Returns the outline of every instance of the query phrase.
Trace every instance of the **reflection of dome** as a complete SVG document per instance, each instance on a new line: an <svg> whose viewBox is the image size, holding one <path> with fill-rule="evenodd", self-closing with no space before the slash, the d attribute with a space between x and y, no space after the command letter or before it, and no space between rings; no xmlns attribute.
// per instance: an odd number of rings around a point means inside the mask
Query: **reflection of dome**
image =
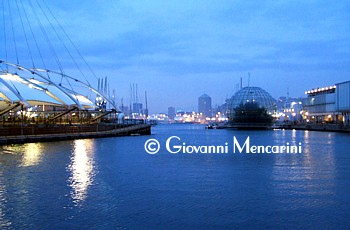
<svg viewBox="0 0 350 230"><path fill-rule="evenodd" d="M234 113L234 109L238 107L240 104L244 104L248 102L255 102L259 104L259 107L265 107L268 112L272 113L274 109L275 99L267 92L261 88L257 87L245 87L241 89L241 90L234 94L230 100L229 107L229 116L232 117L231 115Z"/></svg>

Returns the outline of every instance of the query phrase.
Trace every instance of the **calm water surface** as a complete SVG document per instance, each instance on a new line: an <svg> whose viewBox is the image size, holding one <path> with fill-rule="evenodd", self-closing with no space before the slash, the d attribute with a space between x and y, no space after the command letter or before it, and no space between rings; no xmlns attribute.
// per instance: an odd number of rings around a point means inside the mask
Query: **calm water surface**
<svg viewBox="0 0 350 230"><path fill-rule="evenodd" d="M80 140L5 146L0 147L0 229L76 229L80 228L111 229L262 229L268 228L283 229L287 228L302 229L350 229L350 134L285 130L263 131L207 130L200 125L159 125L154 127L152 136L139 136ZM253 145L282 145L288 142L292 144L302 143L302 154L234 154L231 149L233 136L243 141L249 135ZM222 145L227 141L230 146L229 154L170 154L165 150L165 140L174 134L188 145ZM154 155L147 154L144 149L144 142L151 138L156 138L161 144L160 152Z"/></svg>

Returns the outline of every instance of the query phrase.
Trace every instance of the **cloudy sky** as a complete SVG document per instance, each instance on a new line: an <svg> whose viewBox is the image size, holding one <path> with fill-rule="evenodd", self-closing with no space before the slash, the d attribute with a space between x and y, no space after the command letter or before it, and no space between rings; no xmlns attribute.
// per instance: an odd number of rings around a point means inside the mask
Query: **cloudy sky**
<svg viewBox="0 0 350 230"><path fill-rule="evenodd" d="M210 0L193 1L189 0L165 1L88 0L84 1L70 0L51 1L46 0L47 5L90 65L98 77L108 76L110 87L115 89L119 103L122 97L125 103L130 102L130 84L137 83L139 88L140 100L144 100L144 91L147 90L150 113L165 112L170 105L182 110L197 110L197 101L199 96L205 93L212 97L213 105L221 104L236 91L242 76L244 86L248 86L248 74L250 74L250 85L262 87L274 97L286 96L288 89L291 97L303 97L305 90L331 85L340 82L350 80L350 1L256 1ZM57 53L65 69L73 74L79 74L66 54L58 48ZM57 37L49 22L42 24L53 44L59 43ZM17 44L22 44L23 52L19 52L20 61L25 62L25 36L16 36ZM38 17L45 18L45 14L39 11L40 5L47 13L47 17L51 17L43 0L37 0ZM55 69L55 63L48 49L42 48L46 59ZM85 74L89 81L97 86L97 78ZM7 59L14 61L15 57L10 55L11 48L8 48ZM11 46L10 35L7 35L7 46ZM61 39L67 42L67 38L57 29L61 35ZM88 71L86 66L81 64L82 71ZM10 33L8 19L6 30Z"/></svg>

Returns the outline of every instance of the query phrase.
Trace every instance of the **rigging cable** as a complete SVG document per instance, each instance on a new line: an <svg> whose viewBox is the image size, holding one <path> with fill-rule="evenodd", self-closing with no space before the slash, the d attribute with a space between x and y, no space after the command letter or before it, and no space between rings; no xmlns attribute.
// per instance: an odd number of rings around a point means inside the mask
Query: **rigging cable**
<svg viewBox="0 0 350 230"><path fill-rule="evenodd" d="M3 24L4 44L5 57L5 61L9 61L6 59L8 58L7 55L8 55L7 52L7 42L6 29L5 14L5 7L4 0L2 0L3 17ZM6 68L8 71L8 67L6 64Z"/></svg>
<svg viewBox="0 0 350 230"><path fill-rule="evenodd" d="M80 52L79 50L74 43L70 38L67 33L57 19L54 15L51 10L46 3L45 0L41 1L43 2L47 9L50 13L58 25L69 41L76 51L77 53L83 61L95 78L98 79L97 75L95 73L91 67L83 56Z"/></svg>
<svg viewBox="0 0 350 230"><path fill-rule="evenodd" d="M10 5L9 0L7 1L8 3L8 5L10 17L10 21L12 33L14 42L15 53L17 62L18 65L19 63L18 55L17 46L16 39L14 31L13 21L11 9Z"/></svg>
<svg viewBox="0 0 350 230"><path fill-rule="evenodd" d="M28 40L26 32L23 21L21 13L19 8L18 1L19 0L16 0L16 4L19 16L21 23L25 38L29 53L32 63L32 66L35 68L34 62L30 46Z"/></svg>
<svg viewBox="0 0 350 230"><path fill-rule="evenodd" d="M36 38L33 31L32 26L28 17L27 11L26 10L24 6L22 1L19 2L21 3L26 19L26 20L29 26L30 31L34 41L36 47L39 55L41 59L43 65L46 70L46 66L41 52ZM49 74L47 73L48 78L50 78Z"/></svg>
<svg viewBox="0 0 350 230"><path fill-rule="evenodd" d="M34 7L31 1L28 1L30 4L32 10L37 21L44 36L46 41L47 42L57 64L61 72L63 73L63 68L59 59L53 47L52 43L51 43L47 34L38 16L37 12L36 12Z"/></svg>
<svg viewBox="0 0 350 230"><path fill-rule="evenodd" d="M61 38L61 37L57 31L54 26L51 22L51 20L50 20L41 6L38 2L37 0L36 1L37 5L38 5L46 19L49 23L56 35L64 47L74 63L77 68L87 82L88 82L88 81L85 75L82 71L78 64L77 63L69 50L62 39Z"/></svg>

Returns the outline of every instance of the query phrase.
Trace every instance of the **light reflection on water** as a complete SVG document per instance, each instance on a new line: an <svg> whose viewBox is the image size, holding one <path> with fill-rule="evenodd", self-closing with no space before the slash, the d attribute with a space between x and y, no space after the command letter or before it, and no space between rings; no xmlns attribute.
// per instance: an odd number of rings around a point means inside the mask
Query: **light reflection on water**
<svg viewBox="0 0 350 230"><path fill-rule="evenodd" d="M306 131L304 132L297 132L293 130L290 135L290 137L286 136L286 139L291 139L295 142L302 142L302 151L301 155L295 154L281 156L277 156L274 163L272 178L274 182L274 186L276 197L285 197L279 201L291 210L293 209L297 210L301 207L324 208L331 207L334 202L328 199L325 199L326 196L333 196L336 192L335 183L334 183L336 175L335 168L336 170L335 158L334 133L320 133ZM310 145L310 138L312 138L312 142ZM313 199L312 203L308 202Z"/></svg>
<svg viewBox="0 0 350 230"><path fill-rule="evenodd" d="M5 179L1 170L0 171L0 229L7 227L9 227L11 224L11 222L6 218L3 210L6 208L7 199L6 196L6 192ZM2 166L1 162L0 161L0 166Z"/></svg>
<svg viewBox="0 0 350 230"><path fill-rule="evenodd" d="M20 165L26 167L29 166L33 166L39 164L42 160L42 153L43 144L41 143L29 143L25 145L24 152L22 159L22 164Z"/></svg>
<svg viewBox="0 0 350 230"><path fill-rule="evenodd" d="M94 139L84 139L82 140L75 140L73 143L73 151L70 164L67 169L71 174L68 181L69 186L72 188L71 197L74 203L78 205L86 199L88 193L88 189L93 183L94 178L95 174L94 163Z"/></svg>
<svg viewBox="0 0 350 230"><path fill-rule="evenodd" d="M38 165L42 161L44 150L45 143L27 143L26 144L20 145L7 145L2 147L2 153L5 154L10 154L14 155L21 156L21 162L18 166L26 167Z"/></svg>
<svg viewBox="0 0 350 230"><path fill-rule="evenodd" d="M203 126L183 125L164 126L160 125L153 128L153 136L125 137L81 140L7 146L0 147L0 228L27 229L38 227L45 229L68 228L137 229L144 226L150 228L197 229L257 229L283 229L297 226L303 229L331 229L336 227L344 229L350 225L348 218L350 211L348 205L350 198L348 192L350 188L349 179L350 172L349 135L337 133L313 132L294 130L256 131L214 130L205 130ZM302 143L302 154L296 154L193 154L169 154L164 147L166 139L175 134L188 144L201 145L209 144L216 145L232 141L233 135L244 140L250 135L253 145L284 145L288 142L292 145ZM146 154L143 143L150 138L157 138L162 145L160 153L153 155Z"/></svg>

